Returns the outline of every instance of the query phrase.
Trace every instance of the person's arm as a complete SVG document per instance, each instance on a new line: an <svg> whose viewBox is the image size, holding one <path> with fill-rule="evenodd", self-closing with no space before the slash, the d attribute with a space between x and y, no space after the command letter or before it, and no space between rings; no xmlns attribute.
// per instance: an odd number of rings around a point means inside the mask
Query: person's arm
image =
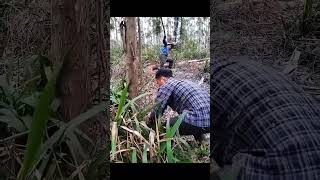
<svg viewBox="0 0 320 180"><path fill-rule="evenodd" d="M165 37L164 35L163 41L164 47L167 47L166 35Z"/></svg>
<svg viewBox="0 0 320 180"><path fill-rule="evenodd" d="M156 105L152 110L149 119L149 121L153 122L157 116L158 118L160 114L161 115L162 115L166 109L168 104L168 101L171 95L173 90L173 86L167 86L161 87L158 92L158 94L156 100Z"/></svg>

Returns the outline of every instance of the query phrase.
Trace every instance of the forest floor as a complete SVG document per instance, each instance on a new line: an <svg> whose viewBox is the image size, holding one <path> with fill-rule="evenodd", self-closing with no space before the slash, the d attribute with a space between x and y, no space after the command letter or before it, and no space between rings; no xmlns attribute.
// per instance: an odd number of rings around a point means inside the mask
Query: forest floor
<svg viewBox="0 0 320 180"><path fill-rule="evenodd" d="M210 92L209 79L209 72L205 73L204 70L205 64L209 62L209 58L205 59L197 60L191 60L175 61L174 66L172 69L174 78L193 81L199 84ZM140 94L148 93L152 94L145 97L142 102L141 106L145 107L151 104L153 104L156 97L158 88L154 80L154 71L152 71L152 67L157 63L147 64L147 63L143 65L143 70L141 79L142 85L140 90ZM188 155L192 158L192 162L197 163L210 163L209 153L210 155L210 134L206 134L206 140L202 144L198 144L195 140L193 136L181 136L180 138L184 139L190 146L193 150ZM122 65L116 65L113 69L113 73L111 80L111 85L117 78L125 76L118 74L125 73L119 70ZM163 120L167 120L174 116L179 115L169 107L168 107L163 116ZM144 118L148 118L147 116Z"/></svg>
<svg viewBox="0 0 320 180"><path fill-rule="evenodd" d="M313 3L313 14L308 21L308 26L309 30L305 33L301 33L300 27L302 20L303 9L304 5L302 0L280 0L274 1L268 0L264 1L258 0L251 1L231 0L226 0L222 3L218 4L214 7L212 32L211 37L212 45L214 50L212 53L213 59L236 58L246 58L251 59L272 67L285 74L296 83L302 86L308 92L312 94L316 98L320 100L320 11L320 3Z"/></svg>

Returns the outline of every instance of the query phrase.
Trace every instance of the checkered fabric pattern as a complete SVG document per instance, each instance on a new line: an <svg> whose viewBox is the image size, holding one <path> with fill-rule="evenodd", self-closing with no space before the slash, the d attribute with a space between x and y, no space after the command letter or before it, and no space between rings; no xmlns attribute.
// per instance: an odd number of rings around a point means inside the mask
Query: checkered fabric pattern
<svg viewBox="0 0 320 180"><path fill-rule="evenodd" d="M276 179L287 180L320 179L320 108L319 103L312 97L303 91L299 86L271 68L252 61L241 61L234 60L230 61L222 61L211 64L211 92L212 132L211 137L213 148L211 151L213 157L220 166L229 165L231 164L236 167L240 167L238 179L255 180L272 180Z"/></svg>
<svg viewBox="0 0 320 180"><path fill-rule="evenodd" d="M185 117L183 121L197 127L210 127L210 100L209 93L204 89L197 84L190 81L184 80L178 80L174 78L169 78L166 83L159 88L157 97L155 102L160 105L155 107L152 111L152 116L157 112L163 114L166 109L168 105L175 111L179 114L186 112Z"/></svg>

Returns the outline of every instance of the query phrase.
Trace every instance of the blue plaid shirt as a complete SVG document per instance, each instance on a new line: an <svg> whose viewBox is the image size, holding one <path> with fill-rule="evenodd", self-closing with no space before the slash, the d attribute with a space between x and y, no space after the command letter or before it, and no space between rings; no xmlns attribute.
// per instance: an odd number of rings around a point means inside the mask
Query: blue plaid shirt
<svg viewBox="0 0 320 180"><path fill-rule="evenodd" d="M215 61L210 67L211 76L210 79L211 83L212 132L210 139L213 146L211 150L212 156L220 166L229 165L240 168L238 179L251 180L289 180L320 179L320 104L311 96L307 94L304 90L282 74L269 67L264 66L260 63L246 60L229 60L227 61Z"/></svg>
<svg viewBox="0 0 320 180"><path fill-rule="evenodd" d="M210 102L209 93L198 85L190 81L186 81L178 80L174 78L169 78L166 83L159 88L157 97L156 102L160 104L152 110L151 116L154 116L156 112L163 114L166 109L168 105L175 111L179 114L186 112L185 117L183 121L197 127L210 127Z"/></svg>

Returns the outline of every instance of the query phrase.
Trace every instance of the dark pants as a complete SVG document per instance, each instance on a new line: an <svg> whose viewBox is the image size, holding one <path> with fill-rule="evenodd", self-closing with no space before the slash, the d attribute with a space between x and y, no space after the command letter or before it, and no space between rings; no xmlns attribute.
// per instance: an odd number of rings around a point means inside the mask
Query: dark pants
<svg viewBox="0 0 320 180"><path fill-rule="evenodd" d="M167 59L167 56L163 54L161 54L160 57L160 67L163 67L166 62L170 63L169 64L168 68L169 67L171 69L173 65L173 60L171 59Z"/></svg>
<svg viewBox="0 0 320 180"><path fill-rule="evenodd" d="M169 67L171 69L173 65L173 60L172 59L168 59L165 61L169 63L168 69Z"/></svg>
<svg viewBox="0 0 320 180"><path fill-rule="evenodd" d="M183 121L182 122L179 127L179 134L182 135L193 135L195 139L195 140L200 142L202 139L202 135L208 133L210 133L210 127L204 128L194 126ZM171 127L175 124L178 119L178 117L175 117L170 119L170 127ZM166 126L166 122L163 122L162 126Z"/></svg>

